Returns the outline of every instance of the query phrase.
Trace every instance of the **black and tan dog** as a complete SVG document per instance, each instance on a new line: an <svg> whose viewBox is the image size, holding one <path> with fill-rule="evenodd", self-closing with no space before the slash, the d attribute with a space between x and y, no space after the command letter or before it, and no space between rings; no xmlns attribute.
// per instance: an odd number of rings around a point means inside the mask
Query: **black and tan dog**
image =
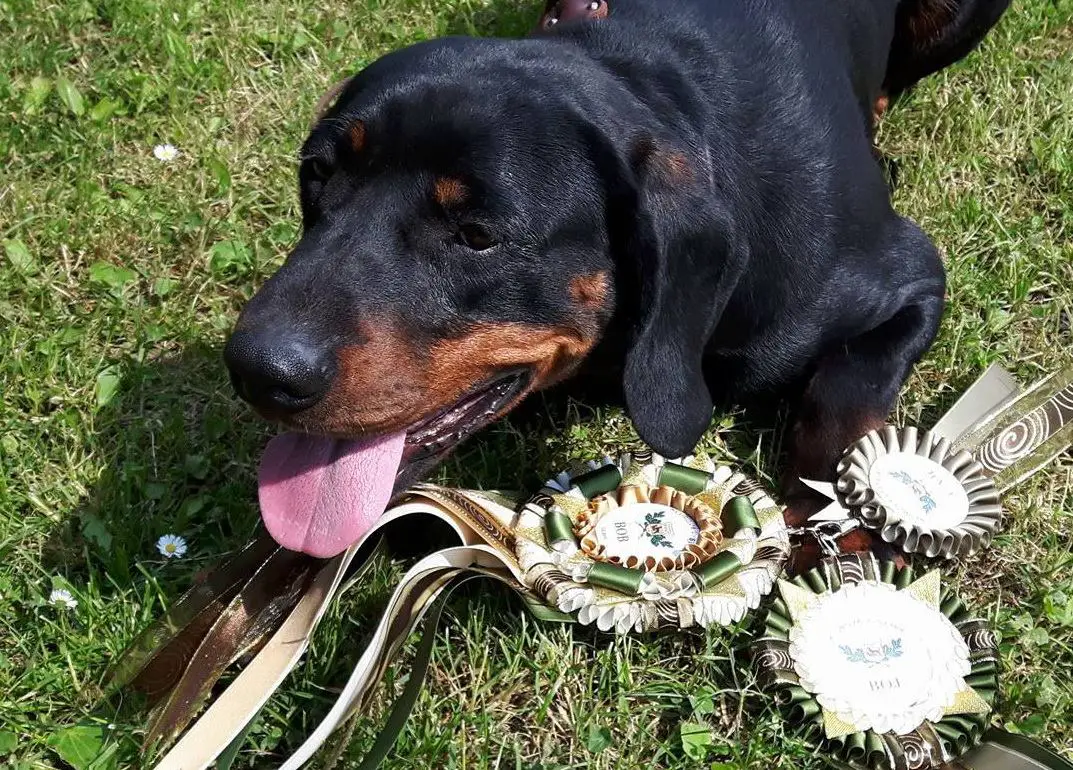
<svg viewBox="0 0 1073 770"><path fill-rule="evenodd" d="M271 444L262 467L262 507L269 530L284 546L324 557L344 549L397 492L427 472L457 443L516 405L527 394L571 378L610 378L643 440L669 457L688 453L709 425L714 406L775 394L797 403L784 492L796 520L814 505L796 477L828 478L842 448L886 418L911 367L931 345L944 308L944 270L935 247L916 225L895 212L872 146L875 107L970 51L1001 16L1009 0L561 0L549 3L537 34L520 40L449 38L414 45L381 58L352 79L304 144L300 174L304 235L291 257L247 305L225 352L237 391L264 415L294 429Z"/></svg>

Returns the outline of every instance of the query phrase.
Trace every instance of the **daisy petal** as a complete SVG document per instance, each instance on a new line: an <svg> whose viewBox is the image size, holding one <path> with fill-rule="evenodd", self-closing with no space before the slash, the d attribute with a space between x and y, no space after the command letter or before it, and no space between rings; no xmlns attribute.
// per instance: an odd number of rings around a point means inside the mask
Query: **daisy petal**
<svg viewBox="0 0 1073 770"><path fill-rule="evenodd" d="M73 596L71 592L65 589L55 589L50 593L49 602L54 605L61 606L70 609L77 607L78 602Z"/></svg>
<svg viewBox="0 0 1073 770"><path fill-rule="evenodd" d="M187 542L180 536L172 534L168 534L160 537L156 543L157 551L166 558L181 558L187 553Z"/></svg>
<svg viewBox="0 0 1073 770"><path fill-rule="evenodd" d="M153 150L154 157L155 157L162 162L170 162L176 159L179 153L176 147L170 144L161 144L155 146Z"/></svg>

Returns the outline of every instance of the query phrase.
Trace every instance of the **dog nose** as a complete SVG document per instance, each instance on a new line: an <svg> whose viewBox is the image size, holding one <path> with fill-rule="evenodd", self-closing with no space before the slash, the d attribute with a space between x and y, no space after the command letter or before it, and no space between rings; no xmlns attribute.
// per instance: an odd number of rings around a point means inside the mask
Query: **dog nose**
<svg viewBox="0 0 1073 770"><path fill-rule="evenodd" d="M319 349L304 341L279 335L243 329L235 332L225 346L224 359L237 393L253 406L293 413L309 408L321 400L328 392L335 374L335 357L330 349Z"/></svg>

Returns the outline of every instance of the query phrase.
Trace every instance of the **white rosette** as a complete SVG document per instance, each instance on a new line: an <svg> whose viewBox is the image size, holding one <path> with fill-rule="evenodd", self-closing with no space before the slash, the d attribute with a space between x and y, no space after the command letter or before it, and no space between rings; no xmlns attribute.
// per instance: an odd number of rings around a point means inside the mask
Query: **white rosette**
<svg viewBox="0 0 1073 770"><path fill-rule="evenodd" d="M969 649L959 632L943 614L907 592L900 592L891 584L867 581L843 586L840 590L823 596L808 609L790 631L790 653L802 687L811 692L823 708L857 730L904 735L916 730L924 721L938 722L965 688L964 678L970 673Z"/></svg>
<svg viewBox="0 0 1073 770"><path fill-rule="evenodd" d="M787 718L801 734L821 741L823 748L843 765L874 770L936 770L979 743L988 726L998 686L999 660L996 637L986 622L972 615L954 593L943 587L940 572L933 570L922 575L870 555L844 554L823 560L816 568L791 580L778 580L779 601L770 605L752 650L763 687L772 688Z"/></svg>
<svg viewBox="0 0 1073 770"><path fill-rule="evenodd" d="M540 492L519 508L515 522L516 552L526 585L549 604L586 625L617 632L726 625L740 621L772 591L789 553L789 540L780 509L759 483L726 467L692 457L670 460L645 452L586 464L575 473L562 473L547 482ZM726 514L745 502L755 517L750 526L741 525L742 517ZM636 534L655 535L654 523L662 534L660 541L642 542ZM633 575L628 589L608 576L626 579L625 571ZM727 532L719 523L720 511L734 526ZM612 481L604 487L594 481L594 475ZM613 533L625 538L613 544L608 535Z"/></svg>

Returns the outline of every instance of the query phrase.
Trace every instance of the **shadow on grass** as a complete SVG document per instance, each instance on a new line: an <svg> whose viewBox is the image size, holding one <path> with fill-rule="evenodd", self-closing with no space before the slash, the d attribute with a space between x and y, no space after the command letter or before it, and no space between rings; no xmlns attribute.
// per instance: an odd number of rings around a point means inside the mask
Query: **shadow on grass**
<svg viewBox="0 0 1073 770"><path fill-rule="evenodd" d="M121 587L136 579L137 562L165 561L154 546L160 535L175 533L185 538L191 546L187 556L154 573L163 588L184 588L193 572L216 560L220 553L243 544L252 534L257 522L253 481L257 454L270 429L258 421L232 396L218 348L195 342L177 353L142 362L126 359L110 367L114 388L94 417L95 446L105 468L91 493L63 528L54 532L46 550L46 567L77 569L80 564Z"/></svg>
<svg viewBox="0 0 1073 770"><path fill-rule="evenodd" d="M544 6L543 0L522 0L522 2L511 2L507 0L496 0L488 5L473 11L458 9L446 14L448 35L467 35L489 37L522 37L535 28Z"/></svg>
<svg viewBox="0 0 1073 770"><path fill-rule="evenodd" d="M178 533L191 545L185 559L171 561L166 572L180 582L251 538L257 528L256 471L262 449L277 428L262 421L233 394L218 348L194 343L178 355L143 363L126 360L111 367L119 382L106 405L95 415L94 442L106 468L85 500L52 535L45 549L44 567L69 574L88 570L121 586L136 579L137 560L164 561L154 548L160 535ZM529 489L553 472L548 459L560 453L562 446L555 441L571 423L595 418L576 402L537 395L515 413L467 442L430 478L464 487L518 490Z"/></svg>
<svg viewBox="0 0 1073 770"><path fill-rule="evenodd" d="M256 500L256 467L265 442L277 429L258 420L233 393L217 347L192 343L180 354L149 361L116 364L117 388L95 418L96 444L107 468L68 524L53 533L46 555L46 567L82 584L95 583L106 601L141 601L139 612L121 613L143 627L190 587L198 572L216 565L252 538L259 524ZM594 446L615 454L635 443L628 421L620 413L576 401L569 390L534 396L512 414L475 437L433 475L433 479L460 487L530 491L564 465L564 458L591 458ZM319 631L310 657L273 701L277 716L253 740L265 751L282 756L297 747L332 701L319 684L345 681L355 660L356 643L373 627L400 567L396 567L343 598ZM453 602L456 625L475 612L522 647L536 645L534 628L516 597L502 587L482 581L466 588ZM102 720L120 722L124 755L135 761L139 717L136 703L103 705ZM410 558L430 551L443 536L432 527L416 533L412 525L391 543L396 554ZM181 534L191 547L184 559L167 560L155 552L156 538L165 533ZM572 642L594 651L614 645L614 638L591 629L570 628ZM709 643L700 638L671 640L673 651ZM378 722L373 719L359 729L370 737ZM749 437L742 433L740 450L749 445ZM131 641L116 634L116 645ZM676 717L667 716L669 731Z"/></svg>
<svg viewBox="0 0 1073 770"><path fill-rule="evenodd" d="M184 589L192 576L251 538L258 524L255 478L260 451L275 429L262 422L232 394L218 347L196 342L184 346L181 352L140 361L128 359L114 364L115 388L95 416L95 443L106 468L77 510L54 532L45 549L44 567L73 577L98 577L123 587L135 580L139 559L164 560L154 551L156 539L171 532L183 536L191 546L186 558L168 563L168 569L154 572L166 597ZM459 456L448 463L446 472L456 483L474 486L519 488L530 485L539 472L527 477L523 467L529 455L521 445L521 431L529 431L533 425L532 411L519 428L497 427L464 447ZM444 10L448 34L516 36L525 34L534 24L542 4L533 0L521 4L502 2L475 10L458 7ZM548 436L560 426L554 418L545 422Z"/></svg>

